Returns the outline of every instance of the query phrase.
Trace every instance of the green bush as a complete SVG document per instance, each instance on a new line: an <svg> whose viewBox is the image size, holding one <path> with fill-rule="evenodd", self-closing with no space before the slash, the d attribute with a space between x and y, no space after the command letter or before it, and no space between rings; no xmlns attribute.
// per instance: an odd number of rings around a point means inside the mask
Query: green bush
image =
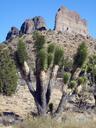
<svg viewBox="0 0 96 128"><path fill-rule="evenodd" d="M77 83L75 80L72 80L70 83L69 88L73 89L74 88L76 87Z"/></svg>
<svg viewBox="0 0 96 128"><path fill-rule="evenodd" d="M17 50L17 58L20 65L23 65L25 60L26 62L27 60L27 56L28 58L27 53L25 43L20 39L18 43Z"/></svg>
<svg viewBox="0 0 96 128"><path fill-rule="evenodd" d="M10 95L14 93L15 91L16 90L18 77L17 76L16 67L14 61L11 59L9 49L7 48L3 49L0 51L0 92L4 94L5 95Z"/></svg>
<svg viewBox="0 0 96 128"><path fill-rule="evenodd" d="M78 80L78 84L81 85L85 83L86 83L87 79L86 77L79 77Z"/></svg>
<svg viewBox="0 0 96 128"><path fill-rule="evenodd" d="M67 72L65 72L63 78L64 84L67 84L70 78L71 74Z"/></svg>

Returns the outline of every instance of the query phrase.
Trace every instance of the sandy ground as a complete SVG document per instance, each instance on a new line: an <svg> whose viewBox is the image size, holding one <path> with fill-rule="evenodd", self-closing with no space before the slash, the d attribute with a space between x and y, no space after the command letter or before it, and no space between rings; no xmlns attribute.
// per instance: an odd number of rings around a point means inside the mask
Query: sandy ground
<svg viewBox="0 0 96 128"><path fill-rule="evenodd" d="M28 89L27 86L21 86L20 88L16 93L16 94L10 97L8 97L0 95L0 112L13 112L19 115L24 118L24 117L29 116L27 115L31 113L29 112L33 112L36 111L34 102L33 98ZM58 89L53 89L53 94L52 92L51 101L49 102L53 102L55 103L55 107L58 105L61 94L60 90Z"/></svg>

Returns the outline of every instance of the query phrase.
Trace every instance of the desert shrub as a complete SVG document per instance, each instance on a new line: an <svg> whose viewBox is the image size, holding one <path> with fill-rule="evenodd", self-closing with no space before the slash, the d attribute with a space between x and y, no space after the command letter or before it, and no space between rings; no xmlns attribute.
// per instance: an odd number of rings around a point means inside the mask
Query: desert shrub
<svg viewBox="0 0 96 128"><path fill-rule="evenodd" d="M81 85L85 84L87 81L87 77L85 76L81 76L83 77L78 77L78 84Z"/></svg>
<svg viewBox="0 0 96 128"><path fill-rule="evenodd" d="M63 78L64 84L67 84L70 78L71 74L66 72L65 71Z"/></svg>
<svg viewBox="0 0 96 128"><path fill-rule="evenodd" d="M10 52L8 48L4 48L6 49L2 49L0 52L0 92L4 94L5 95L10 95L14 93L15 91L16 90L18 77L17 76L16 67L14 61L11 59Z"/></svg>
<svg viewBox="0 0 96 128"><path fill-rule="evenodd" d="M70 83L69 88L73 89L74 88L76 87L77 83L75 80L72 80Z"/></svg>

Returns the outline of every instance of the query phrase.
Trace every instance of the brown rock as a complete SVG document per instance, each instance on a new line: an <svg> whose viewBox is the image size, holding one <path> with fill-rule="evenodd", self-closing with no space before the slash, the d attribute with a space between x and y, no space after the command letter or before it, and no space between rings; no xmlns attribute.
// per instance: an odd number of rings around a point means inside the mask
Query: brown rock
<svg viewBox="0 0 96 128"><path fill-rule="evenodd" d="M22 25L20 31L21 34L29 34L36 30L46 30L47 29L45 23L44 19L42 19L44 18L39 16L37 17L32 18L34 19L29 19L25 20L25 21Z"/></svg>
<svg viewBox="0 0 96 128"><path fill-rule="evenodd" d="M86 20L81 18L80 15L73 11L68 10L68 9L63 6L60 8L59 9L56 15L55 24L55 29L56 31L60 31L65 32L65 31L73 33L82 34L80 35L87 36L88 34L87 25Z"/></svg>
<svg viewBox="0 0 96 128"><path fill-rule="evenodd" d="M26 21L22 24L20 32L24 34L29 34L33 32L35 30L34 23L31 19L26 19L28 20L24 20Z"/></svg>
<svg viewBox="0 0 96 128"><path fill-rule="evenodd" d="M38 17L34 17L33 19L36 31L37 30L47 30L45 22L43 17L39 16Z"/></svg>
<svg viewBox="0 0 96 128"><path fill-rule="evenodd" d="M6 40L8 40L19 35L19 30L15 27L11 27L11 29L8 33L6 37Z"/></svg>

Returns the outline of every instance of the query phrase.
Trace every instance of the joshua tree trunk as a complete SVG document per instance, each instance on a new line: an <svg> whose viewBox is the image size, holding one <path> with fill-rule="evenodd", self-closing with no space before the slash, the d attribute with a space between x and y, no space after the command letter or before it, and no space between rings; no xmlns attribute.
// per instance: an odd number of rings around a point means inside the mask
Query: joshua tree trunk
<svg viewBox="0 0 96 128"><path fill-rule="evenodd" d="M53 67L53 71L52 69L47 71L40 71L37 67L36 78L36 89L33 88L33 84L32 79L33 73L31 70L29 73L26 77L26 81L30 92L34 98L34 99L38 112L39 115L43 116L47 114L48 108L49 103L52 89L52 86L56 85L55 84L57 74L59 67L60 66L56 65Z"/></svg>

